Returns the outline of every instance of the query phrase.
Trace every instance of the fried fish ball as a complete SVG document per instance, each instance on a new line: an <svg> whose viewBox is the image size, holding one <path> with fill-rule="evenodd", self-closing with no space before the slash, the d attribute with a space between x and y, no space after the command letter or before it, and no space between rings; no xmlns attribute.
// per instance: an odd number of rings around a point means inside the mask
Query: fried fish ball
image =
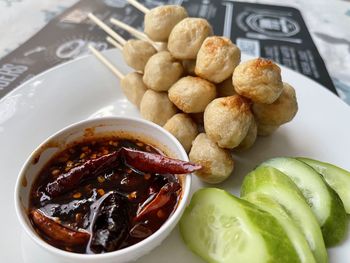
<svg viewBox="0 0 350 263"><path fill-rule="evenodd" d="M161 51L151 57L148 61L145 67L143 79L144 83L151 89L158 91L166 91L182 76L183 70L182 64L175 59L171 55L168 51Z"/></svg>
<svg viewBox="0 0 350 263"><path fill-rule="evenodd" d="M182 59L196 59L197 54L203 42L208 36L212 35L213 31L211 26L206 19L198 18L185 18L174 27L169 36L168 43L168 49L175 58Z"/></svg>
<svg viewBox="0 0 350 263"><path fill-rule="evenodd" d="M195 69L195 73L199 76L210 81L215 83L219 83L231 76L235 68L240 62L241 54L240 49L235 45L228 38L219 36L212 36L205 39L198 52L197 57Z"/></svg>
<svg viewBox="0 0 350 263"><path fill-rule="evenodd" d="M123 47L123 56L126 63L128 65L136 70L143 71L144 71L145 66L150 57L151 57L158 52L157 51L149 42L143 40L139 40L133 39L132 40L128 40Z"/></svg>
<svg viewBox="0 0 350 263"><path fill-rule="evenodd" d="M143 96L147 89L147 87L144 83L142 78L142 74L135 72L126 75L121 81L121 87L123 92L129 101L133 104L139 108L140 107L140 103Z"/></svg>
<svg viewBox="0 0 350 263"><path fill-rule="evenodd" d="M260 136L268 136L275 132L280 126L273 125L269 125L265 124L257 123L257 135Z"/></svg>
<svg viewBox="0 0 350 263"><path fill-rule="evenodd" d="M184 70L184 71L186 74L194 76L195 74L195 70L196 60L192 59L194 60L190 59L192 60L183 60L182 63Z"/></svg>
<svg viewBox="0 0 350 263"><path fill-rule="evenodd" d="M143 118L150 121L162 126L166 123L167 120L177 113L177 109L173 104L168 98L167 93L163 92L158 92L151 90L147 90L144 95L141 101L140 106L140 113Z"/></svg>
<svg viewBox="0 0 350 263"><path fill-rule="evenodd" d="M237 94L234 89L232 82L232 77L230 77L228 78L219 84L217 85L217 89L218 97L226 97L231 96Z"/></svg>
<svg viewBox="0 0 350 263"><path fill-rule="evenodd" d="M246 136L252 121L253 121L253 115L250 110L250 105L248 100L238 95L228 97L218 98L212 101L206 108L204 114L204 125L205 131L209 137L221 147L224 148L232 149L238 146Z"/></svg>
<svg viewBox="0 0 350 263"><path fill-rule="evenodd" d="M253 119L249 128L247 134L243 140L235 149L240 150L245 150L251 148L255 142L257 137L257 124L254 118Z"/></svg>
<svg viewBox="0 0 350 263"><path fill-rule="evenodd" d="M275 126L279 126L292 120L296 114L298 110L298 105L296 95L294 88L287 83L283 83L283 90L280 96L273 103L269 104L254 103L252 107L253 112L258 122L262 124L266 124Z"/></svg>
<svg viewBox="0 0 350 263"><path fill-rule="evenodd" d="M163 6L156 7L152 9L145 15L144 20L144 31L151 40L161 42L166 42L168 38L170 33L175 25L188 16L186 9L181 6L177 5L165 5Z"/></svg>
<svg viewBox="0 0 350 263"><path fill-rule="evenodd" d="M254 101L252 102L269 104L273 102L278 98L281 93L283 88L283 84L281 78L281 70L275 63L270 60L259 58L240 63L234 70L232 79L234 88L237 93Z"/></svg>
<svg viewBox="0 0 350 263"><path fill-rule="evenodd" d="M187 153L191 150L192 142L196 137L198 133L198 129L196 123L186 114L182 113L178 113L169 119L163 127L165 129L175 136L183 146Z"/></svg>
<svg viewBox="0 0 350 263"><path fill-rule="evenodd" d="M194 113L203 112L208 104L216 97L216 87L211 83L205 80L198 77L186 76L177 81L168 91L169 99L181 110L186 113Z"/></svg>
<svg viewBox="0 0 350 263"><path fill-rule="evenodd" d="M195 173L200 179L208 183L219 183L223 181L229 177L232 173L234 168L234 162L231 155L229 151L221 148L204 133L200 133L193 142L193 144L189 156L190 161L201 165L203 168Z"/></svg>

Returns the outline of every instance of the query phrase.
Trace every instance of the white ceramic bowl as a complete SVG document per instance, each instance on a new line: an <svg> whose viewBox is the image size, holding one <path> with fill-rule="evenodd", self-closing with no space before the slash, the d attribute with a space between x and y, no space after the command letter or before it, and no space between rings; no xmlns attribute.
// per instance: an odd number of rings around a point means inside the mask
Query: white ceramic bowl
<svg viewBox="0 0 350 263"><path fill-rule="evenodd" d="M23 166L18 177L15 190L15 206L17 215L22 226L27 234L43 249L50 252L61 261L78 263L83 262L102 262L104 263L115 262L119 263L133 261L148 253L163 241L176 225L184 210L189 197L191 182L191 175L185 176L182 181L182 196L175 211L161 227L158 231L142 241L129 247L110 253L90 255L67 252L54 247L42 240L33 228L28 217L28 210L30 190L33 183L36 177L48 160L56 153L64 149L66 145L72 142L77 141L87 136L97 136L104 133L131 134L136 137L145 142L155 146L166 152L168 156L188 161L188 156L180 143L169 133L160 127L150 122L141 119L120 117L108 117L79 122L61 130L44 141L29 157Z"/></svg>

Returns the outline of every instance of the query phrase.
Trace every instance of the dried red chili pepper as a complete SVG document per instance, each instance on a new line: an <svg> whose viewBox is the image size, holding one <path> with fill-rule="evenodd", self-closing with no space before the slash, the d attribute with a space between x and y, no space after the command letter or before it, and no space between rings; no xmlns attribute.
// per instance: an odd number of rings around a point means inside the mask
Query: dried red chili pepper
<svg viewBox="0 0 350 263"><path fill-rule="evenodd" d="M83 180L96 177L108 169L115 167L119 164L121 158L124 158L126 164L142 172L164 174L170 173L173 174L181 174L190 173L200 169L201 166L192 163L174 159L162 155L124 148L124 147L112 153L100 157L96 159L90 160L79 166L72 168L70 171L59 176L52 182L48 183L45 189L49 196L54 197L77 187Z"/></svg>
<svg viewBox="0 0 350 263"><path fill-rule="evenodd" d="M151 202L146 205L139 211L134 219L134 220L139 221L142 217L150 212L160 208L167 204L171 198L171 194L175 193L177 191L181 188L180 184L176 182L172 182L165 184Z"/></svg>
<svg viewBox="0 0 350 263"><path fill-rule="evenodd" d="M122 153L121 155L125 160L127 164L143 172L152 173L164 174L168 173L175 174L184 174L191 173L197 170L201 169L201 166L196 164L175 159L170 158L162 155L146 152L130 149L125 148L121 148Z"/></svg>
<svg viewBox="0 0 350 263"><path fill-rule="evenodd" d="M70 229L49 218L37 209L31 211L30 215L37 228L54 241L59 242L68 246L85 245L87 244L90 238L90 234L86 232L78 231Z"/></svg>
<svg viewBox="0 0 350 263"><path fill-rule="evenodd" d="M75 188L85 179L92 178L96 177L106 170L112 166L116 165L119 159L119 151L118 151L99 157L99 158L86 161L85 163L79 166L73 168L66 173L60 175L52 182L48 183L45 189L49 196L54 197L58 196L62 193L66 192Z"/></svg>

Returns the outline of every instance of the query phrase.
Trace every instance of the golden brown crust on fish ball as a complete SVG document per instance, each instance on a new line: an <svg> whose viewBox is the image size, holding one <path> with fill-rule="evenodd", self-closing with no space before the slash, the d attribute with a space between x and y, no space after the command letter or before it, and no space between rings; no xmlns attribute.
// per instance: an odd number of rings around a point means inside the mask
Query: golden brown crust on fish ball
<svg viewBox="0 0 350 263"><path fill-rule="evenodd" d="M200 18L185 18L174 27L169 36L168 43L168 49L175 58L182 59L196 59L197 54L205 38L211 35L213 31L210 25L207 20Z"/></svg>
<svg viewBox="0 0 350 263"><path fill-rule="evenodd" d="M252 121L253 116L250 110L250 104L248 100L238 95L228 97L218 98L210 103L205 110L204 115L204 125L205 131L209 137L221 147L224 148L232 149L238 146L246 136Z"/></svg>
<svg viewBox="0 0 350 263"><path fill-rule="evenodd" d="M262 124L266 124L275 126L279 126L292 120L296 114L298 110L298 106L295 91L293 87L286 83L283 83L283 90L280 96L271 104L266 104L254 103L252 107L253 112L258 122Z"/></svg>
<svg viewBox="0 0 350 263"><path fill-rule="evenodd" d="M183 146L187 153L191 150L192 142L196 137L198 133L198 129L196 124L187 114L183 113L178 113L169 119L163 127L165 129L175 136Z"/></svg>
<svg viewBox="0 0 350 263"><path fill-rule="evenodd" d="M170 53L166 51L162 51L152 56L148 61L145 67L143 79L144 83L151 89L158 91L166 91L182 76L183 70L182 64L172 57Z"/></svg>
<svg viewBox="0 0 350 263"><path fill-rule="evenodd" d="M166 42L168 38L170 33L175 25L188 16L186 9L181 6L177 5L164 5L166 6L161 6L153 8L145 15L144 20L144 31L151 40L158 42Z"/></svg>
<svg viewBox="0 0 350 263"><path fill-rule="evenodd" d="M167 120L177 113L177 109L173 104L168 98L167 93L163 92L158 92L151 90L147 90L144 95L141 101L140 106L140 113L143 118L150 121L162 126L166 123Z"/></svg>
<svg viewBox="0 0 350 263"><path fill-rule="evenodd" d="M169 90L169 99L181 110L186 113L194 113L203 112L208 104L216 97L216 89L215 85L205 80L198 77L186 76L177 81Z"/></svg>
<svg viewBox="0 0 350 263"><path fill-rule="evenodd" d="M196 74L201 77L215 83L219 83L231 76L235 68L240 62L241 53L239 48L231 42L231 40L225 37L217 36L212 36L206 38L198 52L197 57L195 71Z"/></svg>
<svg viewBox="0 0 350 263"><path fill-rule="evenodd" d="M234 167L234 162L231 155L229 151L221 148L214 142L204 133L200 133L193 142L191 150L189 154L190 161L201 165L203 168L195 173L200 179L208 183L219 183L223 181L229 177L233 171Z"/></svg>
<svg viewBox="0 0 350 263"><path fill-rule="evenodd" d="M260 58L256 58L242 63L237 66L234 71L232 79L234 88L237 93L252 100L253 102L270 104L276 100L282 92L283 86L281 78L281 70L275 63L270 60Z"/></svg>
<svg viewBox="0 0 350 263"><path fill-rule="evenodd" d="M140 103L143 96L147 89L147 87L144 83L142 78L143 76L142 74L135 72L126 75L120 82L122 90L128 100L133 104L139 108L140 107Z"/></svg>
<svg viewBox="0 0 350 263"><path fill-rule="evenodd" d="M150 57L151 57L158 52L157 51L149 42L141 40L131 39L133 40L128 40L124 46L123 47L123 56L126 63L128 65L134 69L140 71L144 71L145 66Z"/></svg>

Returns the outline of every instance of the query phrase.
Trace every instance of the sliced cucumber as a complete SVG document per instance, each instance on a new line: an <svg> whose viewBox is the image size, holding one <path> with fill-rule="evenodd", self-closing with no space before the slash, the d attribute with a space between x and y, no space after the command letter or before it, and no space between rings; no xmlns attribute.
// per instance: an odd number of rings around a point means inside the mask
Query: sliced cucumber
<svg viewBox="0 0 350 263"><path fill-rule="evenodd" d="M347 219L344 207L338 195L329 187L320 174L315 171L314 169L302 162L293 158L285 158L281 157L271 159L261 164L263 166L270 166L279 170L289 177L299 188L315 215L321 227L326 246L332 246L340 242L344 238L347 231Z"/></svg>
<svg viewBox="0 0 350 263"><path fill-rule="evenodd" d="M327 252L325 246L321 230L315 216L300 191L290 178L278 170L268 166L260 166L245 177L241 189L241 196L244 197L251 193L262 193L279 203L287 212L304 235L315 258L318 263L328 262Z"/></svg>
<svg viewBox="0 0 350 263"><path fill-rule="evenodd" d="M211 188L198 190L194 195L190 204L186 209L181 219L179 224L182 237L189 248L207 262L224 263L263 263L267 262L272 263L288 262L295 263L300 262L297 254L293 246L282 227L274 217L246 201L238 198L222 190Z"/></svg>
<svg viewBox="0 0 350 263"><path fill-rule="evenodd" d="M274 216L284 229L299 256L300 262L307 263L317 263L306 240L304 236L300 230L296 225L292 219L281 205L268 196L260 193L254 192L256 193L250 193L243 198L257 206L261 209L269 213Z"/></svg>
<svg viewBox="0 0 350 263"><path fill-rule="evenodd" d="M299 160L304 162L309 165L324 177L325 180L334 191L338 194L341 199L346 210L347 214L350 214L350 172L331 164L311 159L305 158L296 158Z"/></svg>

